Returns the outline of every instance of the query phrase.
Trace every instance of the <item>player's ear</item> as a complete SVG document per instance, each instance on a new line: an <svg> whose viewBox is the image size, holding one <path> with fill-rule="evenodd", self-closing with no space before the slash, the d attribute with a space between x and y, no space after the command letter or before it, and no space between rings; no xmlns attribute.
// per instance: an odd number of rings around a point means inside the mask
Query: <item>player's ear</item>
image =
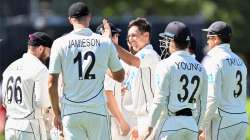
<svg viewBox="0 0 250 140"><path fill-rule="evenodd" d="M68 17L68 19L71 25L72 23L73 25L73 21L74 19L70 17Z"/></svg>
<svg viewBox="0 0 250 140"><path fill-rule="evenodd" d="M150 37L149 32L144 32L143 35L146 40L150 40Z"/></svg>
<svg viewBox="0 0 250 140"><path fill-rule="evenodd" d="M38 47L39 51L39 52L43 52L45 48L45 47L41 45Z"/></svg>

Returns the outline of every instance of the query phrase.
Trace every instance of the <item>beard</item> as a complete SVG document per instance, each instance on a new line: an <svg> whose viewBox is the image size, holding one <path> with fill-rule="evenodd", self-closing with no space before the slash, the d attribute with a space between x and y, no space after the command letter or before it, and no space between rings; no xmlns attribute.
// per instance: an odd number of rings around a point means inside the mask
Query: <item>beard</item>
<svg viewBox="0 0 250 140"><path fill-rule="evenodd" d="M45 51L43 51L38 58L43 64L47 66L48 64L49 57L46 56Z"/></svg>

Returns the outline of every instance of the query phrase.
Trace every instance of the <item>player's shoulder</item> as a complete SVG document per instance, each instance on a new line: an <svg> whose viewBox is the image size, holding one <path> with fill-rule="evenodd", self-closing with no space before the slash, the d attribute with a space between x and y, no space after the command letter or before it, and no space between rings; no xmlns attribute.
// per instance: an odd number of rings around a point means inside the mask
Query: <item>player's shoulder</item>
<svg viewBox="0 0 250 140"><path fill-rule="evenodd" d="M158 55L156 51L155 51L153 46L150 44L149 44L140 51L138 52L143 53L149 55L153 55L151 54L155 55Z"/></svg>
<svg viewBox="0 0 250 140"><path fill-rule="evenodd" d="M38 74L42 72L48 72L48 69L45 64L42 63L39 59L34 56L33 56L30 54L25 54L23 57L23 66L25 70L31 72L29 73ZM30 67L31 66L33 67Z"/></svg>
<svg viewBox="0 0 250 140"><path fill-rule="evenodd" d="M14 70L15 70L19 67L17 66L20 66L21 61L22 63L22 58L20 58L18 59L13 62L4 70L3 75L3 76Z"/></svg>
<svg viewBox="0 0 250 140"><path fill-rule="evenodd" d="M160 59L160 57L156 51L154 50L152 45L149 46L144 48L137 53L136 54L135 56L139 57L140 59L149 58L153 60L159 61Z"/></svg>
<svg viewBox="0 0 250 140"><path fill-rule="evenodd" d="M158 62L157 63L157 67L160 67L169 68L173 66L174 66L174 62L176 61L172 61L174 60L169 57L164 59L163 59Z"/></svg>

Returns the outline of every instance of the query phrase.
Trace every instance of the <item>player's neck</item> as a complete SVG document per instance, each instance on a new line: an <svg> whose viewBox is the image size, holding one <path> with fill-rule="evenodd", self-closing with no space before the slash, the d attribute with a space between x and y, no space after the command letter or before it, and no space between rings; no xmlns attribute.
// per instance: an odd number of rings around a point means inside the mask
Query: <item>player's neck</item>
<svg viewBox="0 0 250 140"><path fill-rule="evenodd" d="M88 28L88 24L74 24L73 26L74 30L85 29L83 28Z"/></svg>
<svg viewBox="0 0 250 140"><path fill-rule="evenodd" d="M38 57L38 53L36 53L36 52L29 49L28 49L27 53L32 55L36 57Z"/></svg>

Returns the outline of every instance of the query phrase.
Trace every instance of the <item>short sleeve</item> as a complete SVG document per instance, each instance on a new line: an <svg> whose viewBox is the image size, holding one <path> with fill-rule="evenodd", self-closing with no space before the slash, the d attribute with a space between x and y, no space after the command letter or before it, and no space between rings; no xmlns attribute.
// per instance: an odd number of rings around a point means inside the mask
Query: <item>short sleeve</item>
<svg viewBox="0 0 250 140"><path fill-rule="evenodd" d="M121 64L117 55L117 52L114 45L110 40L108 43L109 46L110 44L109 50L110 48L110 54L108 64L109 69L113 72L116 72L122 69L123 68Z"/></svg>
<svg viewBox="0 0 250 140"><path fill-rule="evenodd" d="M56 41L54 41L53 45L52 45L50 58L49 67L49 73L60 73L62 70L62 64L60 54L61 56L60 51L61 53L60 49L60 45L57 39Z"/></svg>

